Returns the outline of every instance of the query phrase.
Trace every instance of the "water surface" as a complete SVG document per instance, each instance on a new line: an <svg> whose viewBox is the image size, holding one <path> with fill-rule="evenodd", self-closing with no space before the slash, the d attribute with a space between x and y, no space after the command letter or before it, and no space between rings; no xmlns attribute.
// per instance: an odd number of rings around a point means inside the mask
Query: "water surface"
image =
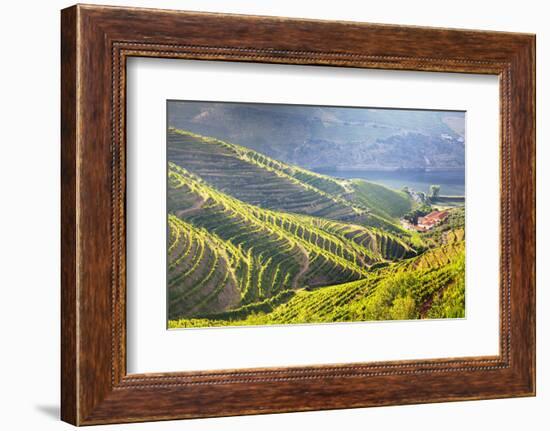
<svg viewBox="0 0 550 431"><path fill-rule="evenodd" d="M464 170L413 171L409 170L382 171L368 170L351 170L322 168L324 169L312 169L316 172L336 177L348 179L362 179L381 184L388 187L399 190L406 186L416 191L430 193L430 186L436 184L441 186L441 195L457 195L464 196L465 190L465 179Z"/></svg>

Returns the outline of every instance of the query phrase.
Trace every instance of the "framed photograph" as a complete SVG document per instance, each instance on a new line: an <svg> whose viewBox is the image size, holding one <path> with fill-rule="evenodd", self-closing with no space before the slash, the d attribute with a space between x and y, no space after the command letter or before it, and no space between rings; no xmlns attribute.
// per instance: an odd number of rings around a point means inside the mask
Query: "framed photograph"
<svg viewBox="0 0 550 431"><path fill-rule="evenodd" d="M62 420L82 425L528 396L535 395L535 35L81 5L62 10L62 347Z"/></svg>

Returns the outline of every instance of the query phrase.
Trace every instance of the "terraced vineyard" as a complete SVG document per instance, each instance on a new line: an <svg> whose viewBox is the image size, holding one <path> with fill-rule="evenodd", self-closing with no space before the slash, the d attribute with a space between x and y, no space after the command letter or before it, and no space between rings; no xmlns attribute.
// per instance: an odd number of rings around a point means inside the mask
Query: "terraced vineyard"
<svg viewBox="0 0 550 431"><path fill-rule="evenodd" d="M460 292L455 291L461 268L463 274L463 230L442 231L445 240L430 240L430 249L418 238L413 239L399 227L398 220L412 205L405 194L362 181L337 179L283 163L241 146L179 130L168 129L168 305L169 327L175 327L293 323L431 317L438 313L460 314L447 297L460 301Z"/></svg>
<svg viewBox="0 0 550 431"><path fill-rule="evenodd" d="M360 180L353 180L352 187L354 191L354 201L355 201L371 209L371 211L384 218L389 219L398 218L411 210L413 204L407 194L401 191L397 191L391 190L381 185Z"/></svg>
<svg viewBox="0 0 550 431"><path fill-rule="evenodd" d="M342 220L363 223L373 213L390 219L401 216L410 210L410 202L400 193L384 187L358 180L354 181L342 180L311 172L296 166L291 166L244 147L181 130L171 129L168 132L168 159L200 177L217 189L247 203L264 208L316 216L336 220ZM378 204L391 198L399 203L391 210ZM373 200L378 206L369 205Z"/></svg>
<svg viewBox="0 0 550 431"><path fill-rule="evenodd" d="M227 292L240 292L240 305L249 304L269 298L283 291L303 286L314 287L360 279L369 273L369 267L378 263L397 260L414 255L415 251L399 238L375 229L296 214L278 212L247 204L218 191L197 176L170 161L169 168L169 226L171 242L168 251L170 264L169 291L170 315L195 315L229 306L228 297L235 298ZM202 245L189 246L190 240L183 233L187 225L194 229L186 229L202 240ZM197 307L191 296L197 293L214 292ZM223 277L224 287L219 286L220 281L216 274L224 269L233 276ZM201 270L206 273L206 280L193 275ZM224 251L216 254L214 244ZM217 299L216 295L222 295L224 299ZM201 287L197 289L197 277Z"/></svg>
<svg viewBox="0 0 550 431"><path fill-rule="evenodd" d="M312 291L300 289L285 304L269 303L258 309L247 309L239 308L231 312L210 315L202 319L182 319L170 321L169 326L174 328L181 327L283 324L289 324L381 320L400 320L424 318L457 318L464 317L464 238L463 231L452 231L449 235L453 237L451 242L417 257L373 271L363 279L339 285L320 288Z"/></svg>
<svg viewBox="0 0 550 431"><path fill-rule="evenodd" d="M170 293L169 303L170 317L174 314L174 309L185 315L192 315L202 312L207 306L209 311L220 311L239 303L240 291L237 277L244 280L251 269L247 257L240 250L221 240L204 229L199 229L171 214L169 220L170 241L168 249L169 261L169 273L168 286Z"/></svg>

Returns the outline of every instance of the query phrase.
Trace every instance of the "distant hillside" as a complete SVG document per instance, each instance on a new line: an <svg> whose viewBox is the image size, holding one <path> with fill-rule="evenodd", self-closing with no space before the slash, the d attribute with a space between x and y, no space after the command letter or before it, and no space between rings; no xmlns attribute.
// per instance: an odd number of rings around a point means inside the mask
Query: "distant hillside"
<svg viewBox="0 0 550 431"><path fill-rule="evenodd" d="M354 191L352 199L353 201L370 209L374 213L386 219L399 218L411 210L412 203L409 195L401 191L392 190L381 185L361 180L353 180L351 187Z"/></svg>
<svg viewBox="0 0 550 431"><path fill-rule="evenodd" d="M246 103L185 102L170 101L168 107L168 122L170 126L231 142L235 142L279 160L311 169L326 168L353 169L394 169L398 168L463 169L465 161L465 127L464 112L391 109L381 109L318 107L294 105L277 105Z"/></svg>

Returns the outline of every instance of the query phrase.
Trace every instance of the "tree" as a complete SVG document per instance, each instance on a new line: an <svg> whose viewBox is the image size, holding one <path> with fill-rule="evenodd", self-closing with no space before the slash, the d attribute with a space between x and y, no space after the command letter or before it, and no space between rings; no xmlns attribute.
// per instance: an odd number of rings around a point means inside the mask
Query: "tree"
<svg viewBox="0 0 550 431"><path fill-rule="evenodd" d="M437 198L439 196L440 190L440 185L432 185L430 186L431 196L429 197L433 198Z"/></svg>
<svg viewBox="0 0 550 431"><path fill-rule="evenodd" d="M431 207L427 205L422 205L422 206L409 212L402 217L407 220L415 226L418 222L418 218L426 215L431 212Z"/></svg>
<svg viewBox="0 0 550 431"><path fill-rule="evenodd" d="M426 193L422 192L418 192L417 194L419 199L422 204L426 204L427 202Z"/></svg>

